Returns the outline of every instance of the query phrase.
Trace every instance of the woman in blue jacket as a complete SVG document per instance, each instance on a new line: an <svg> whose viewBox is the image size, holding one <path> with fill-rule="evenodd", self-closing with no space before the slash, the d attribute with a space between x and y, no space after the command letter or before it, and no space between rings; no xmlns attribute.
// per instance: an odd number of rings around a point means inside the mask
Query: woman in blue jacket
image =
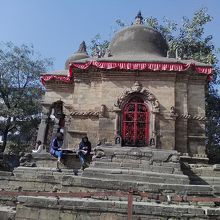
<svg viewBox="0 0 220 220"><path fill-rule="evenodd" d="M80 141L78 153L80 160L82 168L83 171L87 166L86 161L89 155L90 155L91 149L91 145L90 141L89 141L87 136L85 136L84 138L83 136L81 143Z"/></svg>
<svg viewBox="0 0 220 220"><path fill-rule="evenodd" d="M57 158L58 158L57 163L57 167L60 171L59 166L60 162L61 164L61 159L63 155L62 149L63 143L63 133L59 132L55 135L57 136L52 140L50 151L51 155L52 155Z"/></svg>

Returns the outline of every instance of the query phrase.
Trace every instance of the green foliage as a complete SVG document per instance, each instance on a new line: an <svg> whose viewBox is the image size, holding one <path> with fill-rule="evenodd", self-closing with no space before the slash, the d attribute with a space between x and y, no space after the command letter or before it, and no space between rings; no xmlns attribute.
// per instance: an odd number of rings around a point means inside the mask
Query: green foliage
<svg viewBox="0 0 220 220"><path fill-rule="evenodd" d="M45 72L48 66L49 66L53 63L47 59L42 59L38 56L36 56L33 47L29 47L23 44L21 47L16 46L11 43L0 44L0 118L0 131L3 135L3 150L4 152L8 137L16 142L16 144L27 144L30 142L32 133L36 129L39 119L41 109L40 100L43 93L44 92L40 82L40 73Z"/></svg>
<svg viewBox="0 0 220 220"><path fill-rule="evenodd" d="M163 19L162 23L159 22L157 18L152 17L148 17L144 19L144 25L150 28L152 28L160 32L164 37L166 39L169 46L169 52L168 50L169 57L174 57L178 56L178 58L183 59L190 60L190 59L204 63L207 63L212 65L214 69L213 80L207 85L206 100L206 110L207 122L206 126L208 139L207 142L207 152L212 162L220 161L220 110L220 97L215 87L219 84L219 73L218 60L216 55L220 50L220 49L216 48L212 41L212 35L205 35L204 31L207 24L212 21L212 17L208 14L206 8L202 8L195 12L192 18L183 17L182 24L177 24L177 23L166 18ZM128 26L120 20L115 21L119 27L122 28ZM106 42L102 46L101 44L102 50L107 49L108 44ZM96 47L96 40L92 40L92 47Z"/></svg>
<svg viewBox="0 0 220 220"><path fill-rule="evenodd" d="M206 100L207 103L206 108L206 115L208 119L207 122L206 126L207 130L207 138L208 136L207 143L207 152L212 161L212 162L216 163L220 161L220 145L219 147L220 139L220 110L219 112L220 106L220 98L216 91L212 91L210 88L210 93L207 93Z"/></svg>
<svg viewBox="0 0 220 220"><path fill-rule="evenodd" d="M106 49L107 49L109 45L109 41L105 40L103 41L102 42L100 34L97 34L92 40L89 48L90 50L91 56L103 57L105 55Z"/></svg>

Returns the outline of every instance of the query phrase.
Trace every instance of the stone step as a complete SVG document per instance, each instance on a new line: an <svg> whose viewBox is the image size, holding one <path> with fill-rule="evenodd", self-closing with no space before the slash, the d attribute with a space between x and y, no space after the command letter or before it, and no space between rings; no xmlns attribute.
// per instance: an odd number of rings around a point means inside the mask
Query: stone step
<svg viewBox="0 0 220 220"><path fill-rule="evenodd" d="M90 165L90 167L113 169L118 169L116 168L125 169L131 169L143 171L160 172L173 174L172 173L178 174L182 174L182 172L180 169L180 165L176 166L176 164L167 164L163 166L164 165L151 165L146 163L146 164L129 163L119 162L111 162L97 161L93 161Z"/></svg>
<svg viewBox="0 0 220 220"><path fill-rule="evenodd" d="M12 172L4 171L0 171L0 177L7 177L12 176Z"/></svg>
<svg viewBox="0 0 220 220"><path fill-rule="evenodd" d="M104 146L96 149L97 151L101 151L104 152L104 153L107 158L111 158L113 160L118 159L122 161L128 160L132 160L136 162L136 163L144 161L157 162L166 162L164 163L170 162L174 162L179 163L179 154L177 151L173 150L165 150L152 148L144 147L123 147L119 148L115 147L104 147Z"/></svg>
<svg viewBox="0 0 220 220"><path fill-rule="evenodd" d="M79 185L84 188L95 189L116 190L126 191L128 192L131 188L135 191L143 192L164 193L169 193L167 194L174 193L179 195L206 196L212 196L216 194L220 194L220 186L198 185L178 184L177 180L173 183L153 183L137 181L133 177L133 180L120 180L120 181L116 179L100 179L88 177L82 177L81 180L81 184L77 183L77 187ZM69 186L75 187L75 177L71 176L73 177L68 177L70 178L67 182ZM69 180L72 178L73 178L73 180ZM65 184L64 181L63 184Z"/></svg>
<svg viewBox="0 0 220 220"><path fill-rule="evenodd" d="M15 218L15 216L16 212L15 207L0 205L0 220L14 220Z"/></svg>
<svg viewBox="0 0 220 220"><path fill-rule="evenodd" d="M160 161L156 161L141 159L135 159L127 158L125 159L117 157L103 157L101 158L96 158L92 161L108 162L112 162L125 163L133 164L150 165L158 165L167 167L180 168L180 163L178 162L168 162Z"/></svg>
<svg viewBox="0 0 220 220"><path fill-rule="evenodd" d="M104 219L127 219L128 215L128 201L116 201L103 200L88 198L67 198L63 197L59 198L53 197L47 197L19 196L18 198L19 204L17 208L16 220L37 219L45 219L42 217L49 216L56 216L56 219L63 219L65 216L65 219L95 219L99 220ZM163 219L161 220L170 219L192 219L218 219L220 212L220 208L201 207L193 205L188 205L160 204L153 202L143 202L133 201L132 213L136 219ZM67 210L64 214L61 210ZM40 206L36 205L40 204Z"/></svg>
<svg viewBox="0 0 220 220"><path fill-rule="evenodd" d="M125 180L129 180L127 181L134 179L138 182L154 183L173 183L177 182L179 184L188 184L188 180L183 179L179 179L177 180L174 178L164 178L157 176L153 176L146 177L135 175L131 175L119 174L121 175L113 174L115 175L107 174L95 174L91 173L86 175L88 177L95 178L110 179L119 180L117 181Z"/></svg>
<svg viewBox="0 0 220 220"><path fill-rule="evenodd" d="M107 177L111 179L100 178L100 179L93 177L77 176L73 174L66 174L62 175L54 173L54 174L47 177L40 176L36 179L30 178L29 177L17 178L12 176L6 184L5 180L0 180L2 186L6 185L8 187L3 190L21 191L48 191L52 192L56 189L66 192L71 191L93 191L98 189L103 190L111 190L115 191L119 190L124 191L128 191L132 188L135 191L142 192L165 193L174 193L180 195L188 195L211 196L216 196L220 195L220 186L198 185L180 184L184 181L177 181L181 178L178 177L170 183L158 183L138 181L134 175L132 179L126 180L122 178L121 179L112 179L112 176ZM54 180L59 176L59 180ZM88 168L83 172L85 173Z"/></svg>
<svg viewBox="0 0 220 220"><path fill-rule="evenodd" d="M59 172L56 168L40 167L20 167L22 166L15 168L13 172L14 176L15 175L18 173L25 173L23 174L31 172L32 173L40 172L48 174L59 173L65 173L63 174L69 173L73 173L76 171L72 169L65 169L67 168L61 169L61 172Z"/></svg>
<svg viewBox="0 0 220 220"><path fill-rule="evenodd" d="M220 177L215 177L199 176L190 176L189 179L190 179L190 183L196 185L220 185Z"/></svg>
<svg viewBox="0 0 220 220"><path fill-rule="evenodd" d="M115 179L120 181L121 180L134 180L143 182L158 183L174 183L185 184L189 184L189 180L187 176L183 175L175 174L170 174L154 172L150 172L137 170L121 169L104 169L92 167L85 170L82 175L84 177L88 177L100 179Z"/></svg>
<svg viewBox="0 0 220 220"><path fill-rule="evenodd" d="M77 175L81 175L82 173L82 171L81 170L63 169L62 168L60 172L55 168L33 167L19 167L15 169L14 168L13 175L14 173L14 178L18 180L22 180L26 179L30 181L30 180L35 181L39 181L51 183L60 183L62 176L68 174Z"/></svg>
<svg viewBox="0 0 220 220"><path fill-rule="evenodd" d="M216 171L209 167L210 168L205 168L195 169L183 170L185 174L191 176L196 176L194 175L199 176L214 177L219 177L220 179L220 171Z"/></svg>

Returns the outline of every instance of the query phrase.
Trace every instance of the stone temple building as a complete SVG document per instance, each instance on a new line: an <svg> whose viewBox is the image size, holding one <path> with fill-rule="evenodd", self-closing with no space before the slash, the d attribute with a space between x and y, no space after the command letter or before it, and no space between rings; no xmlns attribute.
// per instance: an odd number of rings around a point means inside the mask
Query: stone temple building
<svg viewBox="0 0 220 220"><path fill-rule="evenodd" d="M76 151L65 151L61 170L56 169L56 159L48 153L36 154L26 154L20 160L20 165L11 172L2 171L0 165L0 219L33 220L43 219L108 220L141 220L145 219L176 220L207 220L220 219L220 164L209 164L205 152L205 86L212 74L212 66L191 60L183 60L167 56L168 46L161 34L154 30L145 27L142 23L142 15L138 14L134 25L120 31L112 40L104 57L91 57L87 54L85 43L81 44L79 50L66 61L65 70L42 74L42 81L46 89L43 105L43 112L38 134L38 139L49 145L52 137L61 128L65 135L65 148L73 149L77 146L82 136L88 135L94 148L98 140L102 143L95 148L89 166L83 170L79 169L81 165Z"/></svg>
<svg viewBox="0 0 220 220"><path fill-rule="evenodd" d="M52 135L60 128L64 130L66 148L73 149L78 145L82 136L87 135L94 146L100 141L107 145L148 147L171 150L175 150L186 155L205 157L205 87L212 73L212 69L210 65L191 60L183 60L179 58L170 58L168 54L168 44L159 32L143 25L141 13L138 13L134 24L118 32L111 41L105 55L100 58L99 54L91 58L87 53L85 42L81 44L78 51L68 58L65 64L65 70L43 73L41 78L46 90L45 96L43 100L43 110L41 123L39 128L38 139L49 145Z"/></svg>

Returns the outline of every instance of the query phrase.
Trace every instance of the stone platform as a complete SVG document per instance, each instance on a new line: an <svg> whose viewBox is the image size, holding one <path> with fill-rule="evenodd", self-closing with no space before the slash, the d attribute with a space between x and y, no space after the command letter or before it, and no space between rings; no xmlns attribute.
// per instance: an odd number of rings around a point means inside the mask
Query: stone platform
<svg viewBox="0 0 220 220"><path fill-rule="evenodd" d="M101 147L96 149L99 151L103 151L105 155L100 158L94 159L90 167L83 172L83 177L95 178L100 179L109 179L121 181L131 181L135 179L136 182L169 183L176 183L189 184L189 180L187 176L183 175L180 165L179 160L179 154L175 151L167 150L169 151L160 150L149 148L133 148L125 147L121 148L113 147L110 148L106 147Z"/></svg>
<svg viewBox="0 0 220 220"><path fill-rule="evenodd" d="M57 165L57 158L53 157L50 153L41 153L39 154L27 154L21 159L23 159L21 165L22 166L31 167L40 167L55 168ZM78 155L77 156L76 152L73 152L64 154L63 157L62 161L63 163L63 168L76 169L80 169L80 163Z"/></svg>
<svg viewBox="0 0 220 220"><path fill-rule="evenodd" d="M0 203L7 207L16 207L16 212L15 219L19 220L56 219L83 219L93 220L97 219L104 220L111 219L117 220L128 219L128 203L132 201L132 208L133 219L160 219L164 220L185 219L220 219L219 215L220 193L220 174L218 166L213 167L207 164L181 164L179 152L173 151L169 151L147 148L120 148L119 147L98 147L94 158L89 167L83 171L79 171L77 167L69 169L63 168L61 172L57 172L55 168L49 167L45 167L46 163L41 162L38 156L37 167L18 167L12 172L0 172ZM192 183L196 183L195 176L201 179L198 185ZM212 178L210 175L216 175Z"/></svg>

